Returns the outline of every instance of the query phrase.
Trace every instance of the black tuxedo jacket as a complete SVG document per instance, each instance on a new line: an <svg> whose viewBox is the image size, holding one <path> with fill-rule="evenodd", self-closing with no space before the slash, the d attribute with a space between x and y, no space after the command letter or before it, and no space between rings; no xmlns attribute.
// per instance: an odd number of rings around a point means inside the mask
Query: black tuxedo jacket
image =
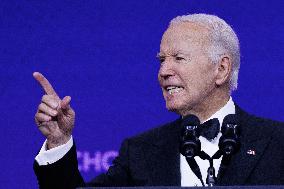
<svg viewBox="0 0 284 189"><path fill-rule="evenodd" d="M74 188L80 186L140 186L144 185L149 186L180 186L181 177L180 172L180 159L179 146L181 127L180 129L180 119L173 122L151 130L138 136L127 139L123 142L118 156L113 162L113 166L111 166L106 174L100 175L88 183L84 182L78 170L78 166L75 146L61 159L55 163L45 166L39 166L35 160L34 169L37 176L40 188ZM250 115L243 111L236 105L236 114L238 117L241 128L241 147L239 152L233 156L228 167L218 175L218 185L284 185L284 156L283 152L284 140L284 124ZM248 153L249 150L254 151L255 155Z"/></svg>

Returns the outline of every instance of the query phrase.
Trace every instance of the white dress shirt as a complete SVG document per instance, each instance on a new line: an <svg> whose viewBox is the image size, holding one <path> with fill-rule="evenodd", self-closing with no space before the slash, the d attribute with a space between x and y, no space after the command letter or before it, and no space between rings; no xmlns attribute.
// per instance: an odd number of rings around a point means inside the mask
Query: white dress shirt
<svg viewBox="0 0 284 189"><path fill-rule="evenodd" d="M44 143L39 153L35 158L39 165L46 165L54 163L60 159L70 150L73 145L73 141L72 136L69 141L65 144L49 150L46 150L46 140ZM181 182L181 186L202 186L200 181L192 171L187 162L184 156L180 154L180 160ZM219 140L221 136L220 130L216 138L211 141L209 141L205 138L201 136L199 137L201 144L201 150L205 151L209 156L213 156L215 152L219 149L218 144ZM218 118L221 127L224 117L229 114L235 114L235 106L231 97L226 105L214 114L208 119ZM206 183L207 171L209 164L209 160L203 160L199 157L195 157L195 159L200 168L200 169L204 183ZM221 162L221 158L217 160L214 160L214 164L215 172L217 175Z"/></svg>
<svg viewBox="0 0 284 189"><path fill-rule="evenodd" d="M200 135L199 139L201 143L201 150L202 150L212 157L218 150L219 148L218 146L219 140L221 136L221 127L224 117L229 114L235 114L235 106L232 100L232 98L230 98L226 105L214 114L208 119L218 118L218 119L220 123L220 130L216 138L211 141L209 141L205 138L201 136ZM201 182L193 172L189 166L184 156L180 154L180 160L181 182L181 186L202 186ZM207 187L206 180L207 174L207 170L209 167L209 161L207 160L203 160L199 157L195 157L195 159L200 169L202 176L203 181ZM215 170L215 174L217 174L220 166L222 157L218 159L213 161L213 165Z"/></svg>

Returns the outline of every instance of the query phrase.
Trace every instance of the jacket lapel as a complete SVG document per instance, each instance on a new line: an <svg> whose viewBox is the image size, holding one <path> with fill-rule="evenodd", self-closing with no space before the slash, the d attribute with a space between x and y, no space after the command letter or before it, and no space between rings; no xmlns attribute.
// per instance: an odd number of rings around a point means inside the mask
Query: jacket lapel
<svg viewBox="0 0 284 189"><path fill-rule="evenodd" d="M236 105L236 114L238 118L241 129L241 146L240 150L237 154L233 155L232 159L229 165L222 174L224 176L220 178L220 185L241 185L245 184L251 173L264 152L266 147L269 143L271 139L270 137L264 136L266 132L262 127L258 127L259 121L257 121L255 117L249 115L241 109Z"/></svg>
<svg viewBox="0 0 284 189"><path fill-rule="evenodd" d="M148 157L151 158L148 164L150 168L151 172L151 181L150 185L171 186L176 186L180 185L180 158L179 154L180 128L180 119L172 123L163 127L156 132L155 141L152 149L148 151L150 153Z"/></svg>

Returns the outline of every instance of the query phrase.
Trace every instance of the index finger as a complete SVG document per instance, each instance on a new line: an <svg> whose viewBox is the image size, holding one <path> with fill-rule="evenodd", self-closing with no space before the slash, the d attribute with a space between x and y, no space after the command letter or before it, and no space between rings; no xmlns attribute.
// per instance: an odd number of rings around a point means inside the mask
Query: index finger
<svg viewBox="0 0 284 189"><path fill-rule="evenodd" d="M47 95L53 95L58 97L57 93L55 91L52 86L49 82L42 74L38 72L34 72L33 75L33 77L37 80L44 90Z"/></svg>

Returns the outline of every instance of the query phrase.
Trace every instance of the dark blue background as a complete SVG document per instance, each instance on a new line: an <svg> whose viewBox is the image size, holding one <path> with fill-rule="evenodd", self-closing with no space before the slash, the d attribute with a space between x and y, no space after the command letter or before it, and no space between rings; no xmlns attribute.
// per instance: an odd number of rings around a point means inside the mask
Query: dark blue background
<svg viewBox="0 0 284 189"><path fill-rule="evenodd" d="M283 49L284 45L284 23L283 0L268 1L252 0L243 1L235 0L148 0L138 1L92 0L54 1L40 1L0 0L0 122L1 126L0 139L1 150L0 161L1 165L0 180L0 188L37 188L37 182L32 169L33 161L44 139L37 129L34 123L34 115L41 98L43 92L32 76L33 71L40 71L47 77L61 96L68 95L72 96L72 106L76 112L76 124L74 135L78 150L91 152L117 150L123 138L131 136L176 118L175 114L167 112L157 80L157 73L159 64L155 57L159 49L160 39L170 20L177 15L202 12L218 15L232 25L239 37L241 46L241 66L238 90L233 94L234 100L244 109L251 113L261 116L283 121L284 105L283 97L284 85L284 71L283 67L284 57ZM95 170L83 174L86 180L98 174Z"/></svg>

